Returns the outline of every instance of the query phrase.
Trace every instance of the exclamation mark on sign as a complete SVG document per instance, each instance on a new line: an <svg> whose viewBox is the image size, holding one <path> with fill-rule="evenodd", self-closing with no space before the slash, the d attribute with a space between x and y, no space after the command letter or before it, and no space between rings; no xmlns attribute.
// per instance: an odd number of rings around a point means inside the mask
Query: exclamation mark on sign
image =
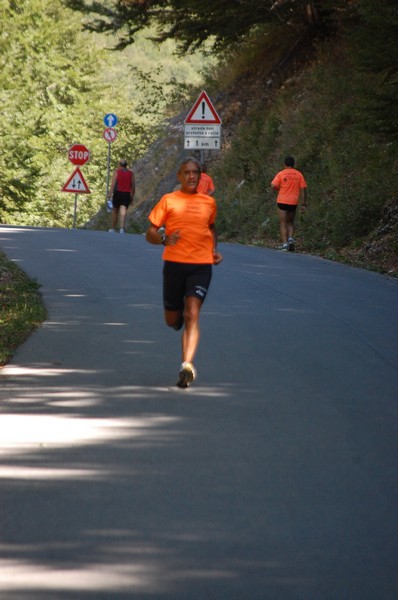
<svg viewBox="0 0 398 600"><path fill-rule="evenodd" d="M206 105L204 101L203 100L201 105L202 107L202 119L205 119L205 107Z"/></svg>

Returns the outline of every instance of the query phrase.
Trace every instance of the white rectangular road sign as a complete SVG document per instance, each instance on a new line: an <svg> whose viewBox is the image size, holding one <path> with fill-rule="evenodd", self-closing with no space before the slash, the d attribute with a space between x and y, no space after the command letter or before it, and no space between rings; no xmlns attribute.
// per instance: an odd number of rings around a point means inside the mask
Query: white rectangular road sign
<svg viewBox="0 0 398 600"><path fill-rule="evenodd" d="M184 137L184 149L188 149L192 150L199 149L208 149L219 150L221 146L220 139L219 137Z"/></svg>
<svg viewBox="0 0 398 600"><path fill-rule="evenodd" d="M217 124L185 124L184 129L184 133L185 137L196 137L194 138L203 137L221 137L221 125Z"/></svg>

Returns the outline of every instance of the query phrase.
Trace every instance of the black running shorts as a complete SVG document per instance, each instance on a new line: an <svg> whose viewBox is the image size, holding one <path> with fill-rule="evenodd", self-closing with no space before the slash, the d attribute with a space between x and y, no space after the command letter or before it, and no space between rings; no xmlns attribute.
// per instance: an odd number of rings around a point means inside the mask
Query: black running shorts
<svg viewBox="0 0 398 600"><path fill-rule="evenodd" d="M280 210L290 212L295 212L297 208L297 205L294 205L282 203L277 203L277 206Z"/></svg>
<svg viewBox="0 0 398 600"><path fill-rule="evenodd" d="M120 206L125 206L127 209L131 203L131 196L130 192L115 191L113 194L112 201L114 209L115 208L120 208Z"/></svg>
<svg viewBox="0 0 398 600"><path fill-rule="evenodd" d="M163 269L163 302L165 310L177 311L183 309L184 303L184 298L188 296L196 297L202 302L204 301L209 287L212 275L212 264L202 264L182 263L169 261L165 261Z"/></svg>

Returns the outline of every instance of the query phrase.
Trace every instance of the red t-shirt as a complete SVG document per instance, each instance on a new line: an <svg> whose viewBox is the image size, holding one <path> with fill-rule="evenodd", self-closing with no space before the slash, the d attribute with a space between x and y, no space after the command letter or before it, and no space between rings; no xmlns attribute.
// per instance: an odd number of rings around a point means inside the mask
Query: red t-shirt
<svg viewBox="0 0 398 600"><path fill-rule="evenodd" d="M118 192L131 192L132 188L132 171L128 169L117 169L116 174L116 183L115 187Z"/></svg>

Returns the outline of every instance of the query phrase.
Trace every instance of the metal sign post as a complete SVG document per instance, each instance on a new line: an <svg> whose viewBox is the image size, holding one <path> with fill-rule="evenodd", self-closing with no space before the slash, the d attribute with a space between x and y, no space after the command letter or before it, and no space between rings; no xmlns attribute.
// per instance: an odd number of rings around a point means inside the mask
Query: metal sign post
<svg viewBox="0 0 398 600"><path fill-rule="evenodd" d="M110 172L111 147L111 143L115 140L117 136L117 131L113 128L106 128L103 133L103 137L108 143L107 167L107 175L106 192L106 196L105 201L107 201L108 197L109 190Z"/></svg>
<svg viewBox="0 0 398 600"><path fill-rule="evenodd" d="M77 198L78 194L87 194L91 193L91 192L78 166L68 179L64 185L61 191L64 192L74 193L75 195L74 207L73 228L76 228L77 202ZM71 162L74 162L72 158L70 157ZM87 162L88 158L84 161Z"/></svg>
<svg viewBox="0 0 398 600"><path fill-rule="evenodd" d="M76 228L76 224L77 206L77 199L78 195L79 194L75 193L74 210L73 228L75 229Z"/></svg>
<svg viewBox="0 0 398 600"><path fill-rule="evenodd" d="M61 192L70 192L75 194L75 207L73 213L73 229L77 228L76 227L77 199L78 194L91 194L90 190L84 178L82 173L78 167L76 167L72 174L61 190Z"/></svg>
<svg viewBox="0 0 398 600"><path fill-rule="evenodd" d="M111 149L111 142L108 142L108 146L107 163L107 170L106 189L106 194L105 203L108 199L109 188L110 176L110 169Z"/></svg>
<svg viewBox="0 0 398 600"><path fill-rule="evenodd" d="M105 204L108 199L110 180L110 172L111 150L111 143L116 140L117 135L117 131L113 128L118 122L118 117L113 113L109 113L104 116L103 121L106 127L103 133L103 138L108 142L107 165L106 191Z"/></svg>

